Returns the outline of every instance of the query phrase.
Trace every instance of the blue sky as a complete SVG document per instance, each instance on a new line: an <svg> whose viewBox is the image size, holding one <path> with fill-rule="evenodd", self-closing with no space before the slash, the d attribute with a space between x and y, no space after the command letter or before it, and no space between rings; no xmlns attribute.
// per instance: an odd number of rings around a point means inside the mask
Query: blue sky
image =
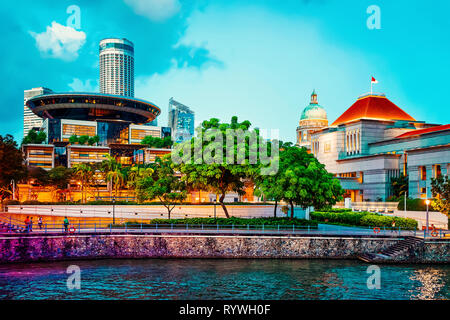
<svg viewBox="0 0 450 320"><path fill-rule="evenodd" d="M280 129L280 139L294 142L296 129L302 109L308 104L311 91L316 88L320 104L327 110L330 123L348 108L359 95L369 91L371 75L379 81L373 90L385 93L388 98L418 120L442 124L450 123L450 109L446 97L449 90L450 59L449 20L450 3L445 0L435 0L432 5L425 1L377 0L264 0L170 0L26 1L1 3L3 48L0 53L1 92L0 135L11 133L20 141L22 137L23 90L43 85L57 91L98 91L98 42L104 37L126 37L135 43L135 96L155 103L163 109L158 124L167 125L167 102L171 97L192 107L198 122L214 117L227 121L234 115L264 129ZM378 5L381 13L381 29L368 29L366 22L370 15L366 12L369 5ZM81 11L80 30L67 26L66 8L76 4Z"/></svg>

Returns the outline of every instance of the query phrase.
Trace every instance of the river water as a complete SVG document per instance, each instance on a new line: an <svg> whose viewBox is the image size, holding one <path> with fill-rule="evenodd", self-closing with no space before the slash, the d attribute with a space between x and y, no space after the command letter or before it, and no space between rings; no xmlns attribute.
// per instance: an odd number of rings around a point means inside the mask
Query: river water
<svg viewBox="0 0 450 320"><path fill-rule="evenodd" d="M450 265L380 265L380 289L368 289L367 280L373 273L367 273L368 264L350 260L332 260L222 259L149 259L147 260L102 260L0 265L0 299L273 299L277 300L296 299L450 299ZM67 286L67 268L71 265L77 265L80 269L81 289L69 290Z"/></svg>

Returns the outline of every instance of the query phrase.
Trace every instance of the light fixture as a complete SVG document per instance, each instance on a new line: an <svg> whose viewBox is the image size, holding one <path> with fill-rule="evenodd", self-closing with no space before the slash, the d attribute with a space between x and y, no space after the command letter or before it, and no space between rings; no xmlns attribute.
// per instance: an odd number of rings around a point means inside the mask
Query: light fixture
<svg viewBox="0 0 450 320"><path fill-rule="evenodd" d="M426 199L425 202L428 206L430 204L430 200L428 199Z"/></svg>

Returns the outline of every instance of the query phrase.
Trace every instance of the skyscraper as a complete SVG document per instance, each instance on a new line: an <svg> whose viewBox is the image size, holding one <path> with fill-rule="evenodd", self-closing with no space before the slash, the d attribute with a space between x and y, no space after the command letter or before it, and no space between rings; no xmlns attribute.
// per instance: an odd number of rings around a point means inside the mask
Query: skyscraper
<svg viewBox="0 0 450 320"><path fill-rule="evenodd" d="M132 42L124 38L123 39L113 38L108 38L100 41L99 49L100 57L100 92L110 94L134 97L134 46Z"/></svg>
<svg viewBox="0 0 450 320"><path fill-rule="evenodd" d="M194 134L194 112L188 107L176 101L172 98L170 98L169 103L168 125L171 129L172 133L172 140L177 143L179 143L191 139Z"/></svg>
<svg viewBox="0 0 450 320"><path fill-rule="evenodd" d="M43 123L43 119L34 114L26 104L27 100L31 98L39 95L52 93L52 90L44 87L33 88L28 90L24 90L24 115L23 130L24 138L32 128L40 128Z"/></svg>

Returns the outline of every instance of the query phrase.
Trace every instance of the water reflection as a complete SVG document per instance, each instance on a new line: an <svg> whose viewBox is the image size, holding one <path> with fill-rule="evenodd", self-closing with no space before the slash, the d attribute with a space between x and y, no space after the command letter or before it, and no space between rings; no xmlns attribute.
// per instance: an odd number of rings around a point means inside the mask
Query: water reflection
<svg viewBox="0 0 450 320"><path fill-rule="evenodd" d="M107 260L6 265L0 266L0 299L328 299L449 299L450 266L396 265L381 266L381 290L371 290L367 288L367 265L358 261L338 260L317 260L259 259L255 260L235 259L152 259L148 260ZM81 269L81 291L69 291L66 286L67 275L66 268L72 264L77 264Z"/></svg>

